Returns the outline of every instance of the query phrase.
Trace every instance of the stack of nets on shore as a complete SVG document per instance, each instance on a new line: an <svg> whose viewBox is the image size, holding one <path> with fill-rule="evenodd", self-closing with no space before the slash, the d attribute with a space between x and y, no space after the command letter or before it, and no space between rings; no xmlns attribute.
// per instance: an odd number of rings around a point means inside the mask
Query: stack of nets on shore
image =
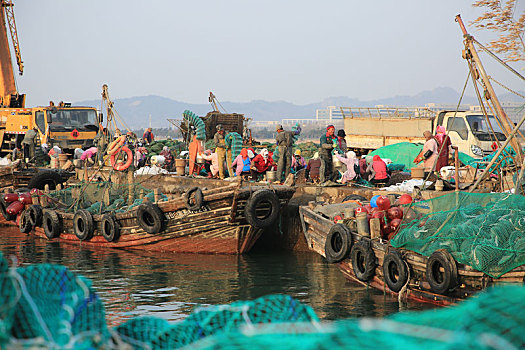
<svg viewBox="0 0 525 350"><path fill-rule="evenodd" d="M447 249L458 262L469 265L495 278L525 263L525 197L518 195L499 193L482 194L458 192L452 193L429 200L415 203L408 210L415 219L409 222L404 222L399 233L390 242L395 247L401 247L428 256L438 249Z"/></svg>
<svg viewBox="0 0 525 350"><path fill-rule="evenodd" d="M144 202L146 197L149 202L154 202L154 195L153 190L148 189L137 183L130 184L117 184L110 182L81 182L81 183L69 186L64 189L50 193L48 196L48 207L61 210L67 212L75 212L80 209L86 209L92 214L101 214L108 211L119 212L125 212L131 210ZM163 194L159 194L161 202L167 200L167 196Z"/></svg>
<svg viewBox="0 0 525 350"><path fill-rule="evenodd" d="M406 349L521 349L525 347L525 286L508 286L491 289L472 298L455 307L423 312L400 313L383 319L353 319L322 323L311 308L286 295L270 295L250 301L241 301L230 304L198 308L183 321L171 324L162 319L151 317L134 318L114 328L107 328L104 306L87 278L73 274L65 266L44 264L9 269L0 252L0 348L93 349L261 349L375 349L379 348Z"/></svg>

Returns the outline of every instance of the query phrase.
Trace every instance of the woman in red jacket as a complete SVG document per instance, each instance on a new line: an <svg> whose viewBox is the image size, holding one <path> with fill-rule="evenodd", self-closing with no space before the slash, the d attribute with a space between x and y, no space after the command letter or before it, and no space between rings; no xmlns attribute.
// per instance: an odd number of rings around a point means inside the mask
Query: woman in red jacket
<svg viewBox="0 0 525 350"><path fill-rule="evenodd" d="M373 160L369 167L368 172L370 169L370 176L369 181L373 183L374 184L382 183L386 183L388 178L388 173L386 163L381 159L379 155L374 155Z"/></svg>

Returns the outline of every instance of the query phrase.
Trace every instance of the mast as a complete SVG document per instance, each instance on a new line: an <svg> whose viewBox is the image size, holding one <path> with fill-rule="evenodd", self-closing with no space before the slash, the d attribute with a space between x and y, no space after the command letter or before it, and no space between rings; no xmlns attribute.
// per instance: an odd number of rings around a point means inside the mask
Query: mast
<svg viewBox="0 0 525 350"><path fill-rule="evenodd" d="M469 61L475 71L479 72L479 77L475 76L476 80L481 77L485 89L485 98L493 103L497 116L503 127L506 137L513 137L511 134L515 125L509 119L503 109L491 84L488 76L482 64L474 45L474 38L468 33L459 13L455 19L458 23L462 31L465 41L465 51L464 58ZM518 166L520 166L522 162L522 152L518 140L514 137L510 142L510 143L517 155L515 161Z"/></svg>

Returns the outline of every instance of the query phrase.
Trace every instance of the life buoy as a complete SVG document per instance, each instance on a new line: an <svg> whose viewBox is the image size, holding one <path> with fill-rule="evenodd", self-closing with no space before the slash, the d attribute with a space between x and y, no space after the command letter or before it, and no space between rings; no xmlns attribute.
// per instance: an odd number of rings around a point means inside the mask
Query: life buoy
<svg viewBox="0 0 525 350"><path fill-rule="evenodd" d="M427 261L426 270L426 278L432 291L439 294L444 294L450 290L454 289L458 284L458 276L457 265L453 257L447 250L439 249L431 254Z"/></svg>
<svg viewBox="0 0 525 350"><path fill-rule="evenodd" d="M349 228L342 224L336 224L331 227L326 239L325 246L325 254L326 260L330 263L335 263L341 261L347 257L351 250L352 246L352 236Z"/></svg>
<svg viewBox="0 0 525 350"><path fill-rule="evenodd" d="M165 218L164 214L160 208L156 205L151 203L144 203L138 206L136 219L138 225L145 231L150 234L155 234L161 232L164 228L165 222Z"/></svg>
<svg viewBox="0 0 525 350"><path fill-rule="evenodd" d="M123 146L118 153L114 153L112 154L110 159L111 165L115 170L119 171L123 171L127 169L132 164L133 160L133 155L132 151L126 146ZM117 163L117 156L123 151L126 155L126 162L124 163Z"/></svg>
<svg viewBox="0 0 525 350"><path fill-rule="evenodd" d="M26 233L26 234L32 231L33 227L30 220L29 213L28 211L24 211L20 214L19 221L19 229L21 233Z"/></svg>
<svg viewBox="0 0 525 350"><path fill-rule="evenodd" d="M120 227L117 221L113 215L109 214L105 214L102 218L101 223L101 231L104 238L109 242L114 242L118 240L120 236Z"/></svg>
<svg viewBox="0 0 525 350"><path fill-rule="evenodd" d="M94 225L93 218L90 212L84 209L79 209L75 214L73 220L73 227L75 235L82 241L88 240L92 238L94 230Z"/></svg>
<svg viewBox="0 0 525 350"><path fill-rule="evenodd" d="M198 187L194 187L184 193L185 204L188 210L197 210L201 208L203 204L203 195L202 190Z"/></svg>
<svg viewBox="0 0 525 350"><path fill-rule="evenodd" d="M357 279L361 281L366 282L371 280L375 274L375 269L377 265L376 258L375 254L371 246L371 242L369 241L360 240L352 246L351 255L352 267L355 275Z"/></svg>
<svg viewBox="0 0 525 350"><path fill-rule="evenodd" d="M244 211L246 221L251 225L258 228L266 228L272 225L276 221L279 216L279 212L280 206L279 199L275 193L267 189L261 189L253 193L247 200Z"/></svg>
<svg viewBox="0 0 525 350"><path fill-rule="evenodd" d="M408 267L398 250L390 250L385 256L383 264L383 272L385 281L388 287L394 292L399 292L408 281Z"/></svg>
<svg viewBox="0 0 525 350"><path fill-rule="evenodd" d="M54 238L59 237L62 232L63 228L62 220L56 212L52 210L44 210L43 215L42 223L46 237L49 239L53 239Z"/></svg>
<svg viewBox="0 0 525 350"><path fill-rule="evenodd" d="M112 142L110 144L108 147L107 152L108 155L112 155L115 154L124 143L126 139L126 135L122 135Z"/></svg>
<svg viewBox="0 0 525 350"><path fill-rule="evenodd" d="M31 205L28 209L28 213L31 224L35 227L40 227L42 226L43 218L43 211L41 206L39 205Z"/></svg>

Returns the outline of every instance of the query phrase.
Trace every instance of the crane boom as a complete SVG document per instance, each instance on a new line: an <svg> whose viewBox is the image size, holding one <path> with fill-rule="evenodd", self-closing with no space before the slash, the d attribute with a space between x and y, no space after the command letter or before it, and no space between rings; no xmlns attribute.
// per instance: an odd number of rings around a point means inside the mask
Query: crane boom
<svg viewBox="0 0 525 350"><path fill-rule="evenodd" d="M19 75L23 75L24 66L23 65L17 31L15 19L14 14L14 5L11 0L3 0L2 6L5 8L5 16L7 20L7 23L9 27L14 50L16 57L17 63L19 70Z"/></svg>

